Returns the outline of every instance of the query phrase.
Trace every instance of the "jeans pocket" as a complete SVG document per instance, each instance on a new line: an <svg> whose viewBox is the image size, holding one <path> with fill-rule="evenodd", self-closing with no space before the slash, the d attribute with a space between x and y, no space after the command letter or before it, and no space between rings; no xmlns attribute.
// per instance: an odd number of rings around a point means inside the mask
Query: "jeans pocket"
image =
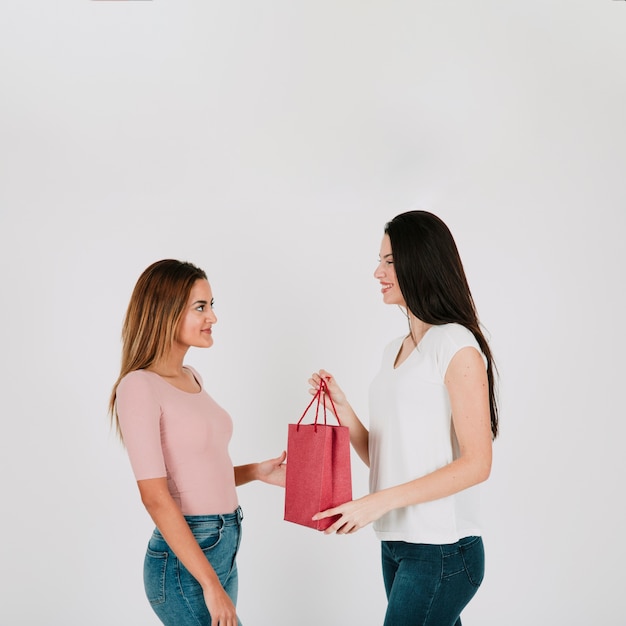
<svg viewBox="0 0 626 626"><path fill-rule="evenodd" d="M466 573L471 584L478 588L482 582L484 577L485 560L483 543L481 537L472 537L467 539L467 543L462 543L460 547L461 553L464 563Z"/></svg>
<svg viewBox="0 0 626 626"><path fill-rule="evenodd" d="M204 531L200 532L194 529L194 535L207 560L209 561L219 578L220 572L220 557L222 550L222 529L216 529L208 532ZM185 567L180 560L176 559L178 580L183 597L188 598L199 596L203 596L203 589L197 581Z"/></svg>
<svg viewBox="0 0 626 626"><path fill-rule="evenodd" d="M144 561L144 586L147 598L151 605L161 604L165 602L165 595L166 573L168 556L168 552L158 552L148 549Z"/></svg>
<svg viewBox="0 0 626 626"><path fill-rule="evenodd" d="M216 547L220 542L222 538L222 530L218 529L207 531L200 531L192 529L192 531L197 542L200 547L205 553Z"/></svg>

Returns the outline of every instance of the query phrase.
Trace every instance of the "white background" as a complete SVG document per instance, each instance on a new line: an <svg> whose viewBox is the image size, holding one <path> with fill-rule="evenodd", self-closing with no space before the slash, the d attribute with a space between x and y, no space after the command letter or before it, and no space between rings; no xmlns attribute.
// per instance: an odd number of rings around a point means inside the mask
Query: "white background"
<svg viewBox="0 0 626 626"><path fill-rule="evenodd" d="M119 366L121 323L132 287L145 266L165 256L192 261L208 271L216 301L215 347L190 352L188 362L202 371L208 390L236 420L231 452L235 464L276 456L286 445L287 424L297 420L309 399L306 379L319 366L332 370L367 423L367 390L385 343L405 330L401 311L383 306L373 274L385 221L413 207L434 211L447 222L457 241L501 374L501 431L491 478L484 487L487 578L463 616L465 626L623 625L624 494L624 225L626 213L626 2L617 0L501 2L322 0L98 2L94 1L4 0L0 9L0 246L2 281L2 451L2 549L0 623L4 626L157 625L141 589L142 559L152 525L140 502L127 458L108 429L107 400ZM381 625L385 605L377 542L370 527L350 537L329 537L283 521L283 492L253 483L239 490L246 518L240 561L240 615L246 626ZM354 495L366 493L367 473L354 458Z"/></svg>

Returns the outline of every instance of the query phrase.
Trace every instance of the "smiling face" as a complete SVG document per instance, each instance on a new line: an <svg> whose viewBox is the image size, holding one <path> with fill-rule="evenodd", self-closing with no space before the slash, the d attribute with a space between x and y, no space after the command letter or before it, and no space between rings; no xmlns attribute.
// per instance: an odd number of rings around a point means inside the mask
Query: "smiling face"
<svg viewBox="0 0 626 626"><path fill-rule="evenodd" d="M212 309L213 299L211 288L207 280L199 279L193 285L186 305L178 326L176 338L176 342L183 347L209 347L213 344L212 325L216 323L217 319Z"/></svg>
<svg viewBox="0 0 626 626"><path fill-rule="evenodd" d="M404 298L398 284L393 261L393 257L390 238L386 233L382 240L379 256L380 260L379 264L374 273L374 277L381 283L381 291L384 303L406 306Z"/></svg>

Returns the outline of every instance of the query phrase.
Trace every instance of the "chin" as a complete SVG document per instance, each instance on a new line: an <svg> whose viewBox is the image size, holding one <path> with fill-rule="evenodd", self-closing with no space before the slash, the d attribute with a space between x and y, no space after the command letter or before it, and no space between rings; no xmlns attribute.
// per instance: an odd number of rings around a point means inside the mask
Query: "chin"
<svg viewBox="0 0 626 626"><path fill-rule="evenodd" d="M406 307L406 305L403 298L399 298L393 295L388 296L390 297L384 298L384 302L387 304L392 305L402 306Z"/></svg>

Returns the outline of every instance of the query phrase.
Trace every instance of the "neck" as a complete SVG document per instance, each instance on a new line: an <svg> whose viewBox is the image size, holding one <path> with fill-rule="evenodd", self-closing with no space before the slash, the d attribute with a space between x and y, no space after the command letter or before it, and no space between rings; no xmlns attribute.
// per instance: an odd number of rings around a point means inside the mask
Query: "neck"
<svg viewBox="0 0 626 626"><path fill-rule="evenodd" d="M186 351L179 353L175 351L171 351L167 356L152 364L149 369L164 377L176 377L183 374L183 362Z"/></svg>
<svg viewBox="0 0 626 626"><path fill-rule="evenodd" d="M181 369L175 369L157 365L153 365L148 369L154 372L165 378L177 378L184 374L184 371L181 365Z"/></svg>
<svg viewBox="0 0 626 626"><path fill-rule="evenodd" d="M409 314L409 325L410 331L409 335L412 339L416 346L417 346L426 333L433 325L424 322L418 318L411 314Z"/></svg>

